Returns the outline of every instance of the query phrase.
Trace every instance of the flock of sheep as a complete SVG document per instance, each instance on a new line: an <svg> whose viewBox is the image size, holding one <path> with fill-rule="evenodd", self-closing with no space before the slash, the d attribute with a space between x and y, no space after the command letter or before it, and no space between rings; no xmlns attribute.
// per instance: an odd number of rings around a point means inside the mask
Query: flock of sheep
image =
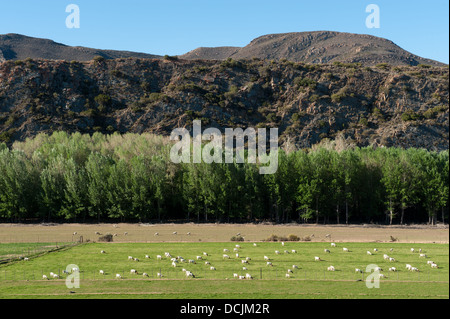
<svg viewBox="0 0 450 319"><path fill-rule="evenodd" d="M172 268L180 267L186 278L194 278L196 277L192 271L186 269L190 265L200 262L205 264L210 271L215 271L216 267L212 265L210 261L207 260L209 255L206 251L198 255L191 259L186 259L181 256L172 256L169 252L165 252L164 257L161 255L156 255L156 260L170 260ZM233 249L233 253L236 259L240 259L242 264L242 270L246 274L233 273L233 278L240 279L253 279L253 277L248 271L247 266L251 260L250 256L241 257L241 246L237 243ZM293 272L300 267L294 264L291 268L288 268L285 277L290 279ZM140 272L133 268L129 271L131 275L137 275L141 274L144 277L149 277L149 274L145 272ZM225 259L231 259L232 252L227 248L224 248L222 257ZM262 257L268 267L273 267L273 260L267 256ZM58 279L60 275L50 272L49 276L44 274L41 278L46 279L53 278ZM406 269L412 272L419 272L419 269L409 264L406 264ZM384 260L394 263L396 262L395 258L385 254L383 256ZM432 268L438 268L437 264L428 259L427 264ZM379 278L385 278L386 276L380 272L384 271L380 266L373 270L380 271ZM298 252L294 249L289 250L283 250L284 254L295 254ZM375 248L373 251L367 251L367 255L375 255L379 250ZM139 258L128 255L128 260L138 262ZM419 249L419 258L428 258L422 251L422 249ZM333 265L327 266L327 271L337 271ZM318 256L314 256L314 262L320 262L323 260ZM388 268L390 272L396 272L397 268L393 266ZM350 253L349 248L343 247L342 251L346 253ZM163 276L161 272L156 273L156 278L162 278ZM360 273L365 272L359 268L355 268L355 272ZM324 254L330 254L332 250L324 249ZM118 273L115 276L116 279L122 279L122 275ZM105 271L101 269L99 271L100 275L105 275ZM336 248L336 243L331 243L331 249ZM275 250L275 255L279 255L282 253L278 250ZM416 253L415 249L411 247L411 253ZM100 254L106 254L106 250L101 250ZM145 259L150 259L150 255L145 255ZM74 272L80 270L75 268L70 271ZM285 243L281 241L281 246L284 247ZM177 235L177 232L173 232L173 235ZM160 233L154 233L156 237ZM253 246L258 246L254 242ZM393 247L389 250L393 252ZM190 231L186 234L190 235ZM23 260L28 260L28 257ZM68 273L66 270L64 273ZM127 235L126 231L124 234Z"/></svg>

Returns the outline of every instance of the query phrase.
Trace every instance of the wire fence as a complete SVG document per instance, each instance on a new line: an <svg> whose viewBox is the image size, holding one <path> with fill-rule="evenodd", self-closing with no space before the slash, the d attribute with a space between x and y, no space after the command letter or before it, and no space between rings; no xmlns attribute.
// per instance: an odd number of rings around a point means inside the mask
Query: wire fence
<svg viewBox="0 0 450 319"><path fill-rule="evenodd" d="M268 269L262 268L249 272L241 271L237 272L233 272L222 270L211 270L201 269L193 272L194 276L187 276L186 273L179 268L155 269L149 269L144 276L144 272L131 273L129 269L121 268L104 271L102 275L99 271L86 271L80 270L79 275L79 280L119 280L115 275L120 274L120 280L231 280L250 279L245 277L248 272L253 280L290 280L325 281L365 281L367 277L371 273L355 273L348 271L320 271L301 269L295 271L286 276L287 272L280 269ZM430 270L419 272L400 271L394 272L383 272L384 278L379 279L382 281L391 282L449 282L449 278L447 273L437 273ZM59 277L55 279L51 277L48 269L34 270L0 270L0 281L18 281L43 280L43 275L47 276L48 280L63 280L70 274L65 273L65 268L58 268L51 271Z"/></svg>
<svg viewBox="0 0 450 319"><path fill-rule="evenodd" d="M0 264L7 263L17 260L21 260L27 258L34 258L43 254L44 253L50 252L66 248L75 246L79 244L79 242L49 242L45 243L29 243L17 244L13 245L7 244L4 245L0 244Z"/></svg>

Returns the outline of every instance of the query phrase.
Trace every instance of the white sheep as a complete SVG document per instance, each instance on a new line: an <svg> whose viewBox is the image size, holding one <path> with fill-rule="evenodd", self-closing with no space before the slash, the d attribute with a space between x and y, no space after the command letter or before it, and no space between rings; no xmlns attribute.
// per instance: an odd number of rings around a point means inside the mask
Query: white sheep
<svg viewBox="0 0 450 319"><path fill-rule="evenodd" d="M128 256L128 260L133 260L133 257L132 256Z"/></svg>
<svg viewBox="0 0 450 319"><path fill-rule="evenodd" d="M382 271L384 270L380 267L376 267L375 266L374 271Z"/></svg>
<svg viewBox="0 0 450 319"><path fill-rule="evenodd" d="M395 262L395 258L391 257L389 259L390 262Z"/></svg>
<svg viewBox="0 0 450 319"><path fill-rule="evenodd" d="M253 279L251 275L248 273L246 273L245 278L247 279L251 279L249 280Z"/></svg>
<svg viewBox="0 0 450 319"><path fill-rule="evenodd" d="M205 256L208 256L208 253L207 252L203 252L204 257Z"/></svg>
<svg viewBox="0 0 450 319"><path fill-rule="evenodd" d="M265 264L268 266L273 266L272 262L269 261Z"/></svg>
<svg viewBox="0 0 450 319"><path fill-rule="evenodd" d="M428 257L424 254L420 254L419 257L422 258L426 258Z"/></svg>
<svg viewBox="0 0 450 319"><path fill-rule="evenodd" d="M145 255L145 258L148 259L150 258L149 255Z"/></svg>
<svg viewBox="0 0 450 319"><path fill-rule="evenodd" d="M429 264L430 265L434 263L433 261L429 260L428 259L427 264Z"/></svg>
<svg viewBox="0 0 450 319"><path fill-rule="evenodd" d="M297 265L293 265L292 268L294 269L298 269L298 266Z"/></svg>
<svg viewBox="0 0 450 319"><path fill-rule="evenodd" d="M345 252L349 252L349 249L344 247L343 250Z"/></svg>
<svg viewBox="0 0 450 319"><path fill-rule="evenodd" d="M102 275L104 275L104 271L102 270L101 270L98 272Z"/></svg>
<svg viewBox="0 0 450 319"><path fill-rule="evenodd" d="M107 253L103 250L102 249L100 253L104 254Z"/></svg>
<svg viewBox="0 0 450 319"><path fill-rule="evenodd" d="M177 235L177 232L175 231L171 234L176 235Z"/></svg>
<svg viewBox="0 0 450 319"><path fill-rule="evenodd" d="M229 255L224 254L223 257L223 259L230 259Z"/></svg>
<svg viewBox="0 0 450 319"><path fill-rule="evenodd" d="M390 266L389 271L394 272L396 272L396 267L391 267Z"/></svg>
<svg viewBox="0 0 450 319"><path fill-rule="evenodd" d="M117 279L121 279L123 277L119 274L116 274L115 278Z"/></svg>
<svg viewBox="0 0 450 319"><path fill-rule="evenodd" d="M336 247L336 243L331 243L331 247Z"/></svg>
<svg viewBox="0 0 450 319"><path fill-rule="evenodd" d="M190 236L191 234L191 232L187 232L187 235Z"/></svg>
<svg viewBox="0 0 450 319"><path fill-rule="evenodd" d="M159 234L160 233L156 232L155 231L154 236L159 236Z"/></svg>
<svg viewBox="0 0 450 319"><path fill-rule="evenodd" d="M158 278L162 278L163 277L161 273L158 272L156 275Z"/></svg>
<svg viewBox="0 0 450 319"><path fill-rule="evenodd" d="M320 257L316 256L314 257L315 259L315 261L320 261L321 260Z"/></svg>
<svg viewBox="0 0 450 319"><path fill-rule="evenodd" d="M229 250L225 248L224 247L223 252L229 252Z"/></svg>
<svg viewBox="0 0 450 319"><path fill-rule="evenodd" d="M434 263L432 263L431 266L431 268L436 268L437 270L438 266L438 265Z"/></svg>
<svg viewBox="0 0 450 319"><path fill-rule="evenodd" d="M378 252L378 249L376 248L373 249L374 252Z"/></svg>
<svg viewBox="0 0 450 319"><path fill-rule="evenodd" d="M241 246L237 244L234 246L239 249L240 247L241 249Z"/></svg>
<svg viewBox="0 0 450 319"><path fill-rule="evenodd" d="M25 256L24 261L29 261L29 259L30 258L26 257Z"/></svg>
<svg viewBox="0 0 450 319"><path fill-rule="evenodd" d="M239 258L239 253L237 253L235 254L236 258Z"/></svg>
<svg viewBox="0 0 450 319"><path fill-rule="evenodd" d="M216 270L216 269L213 265L212 267L211 265L210 270Z"/></svg>
<svg viewBox="0 0 450 319"><path fill-rule="evenodd" d="M410 271L417 272L419 272L419 269L415 267L411 267Z"/></svg>
<svg viewBox="0 0 450 319"><path fill-rule="evenodd" d="M361 269L357 268L355 268L355 272L362 273L363 271Z"/></svg>
<svg viewBox="0 0 450 319"><path fill-rule="evenodd" d="M252 246L257 247L257 244L255 243L252 244L254 245Z"/></svg>
<svg viewBox="0 0 450 319"><path fill-rule="evenodd" d="M177 266L175 262L172 262L172 266L174 267L178 267Z"/></svg>
<svg viewBox="0 0 450 319"><path fill-rule="evenodd" d="M413 265L407 264L406 265L406 269L411 270L412 266Z"/></svg>
<svg viewBox="0 0 450 319"><path fill-rule="evenodd" d="M144 272L142 275L144 276L142 277L149 277L149 275L148 274Z"/></svg>
<svg viewBox="0 0 450 319"><path fill-rule="evenodd" d="M162 256L160 255L155 256L157 257L157 260L161 260L162 258Z"/></svg>
<svg viewBox="0 0 450 319"><path fill-rule="evenodd" d="M293 253L297 253L297 251L293 249L290 251Z"/></svg>
<svg viewBox="0 0 450 319"><path fill-rule="evenodd" d="M195 260L191 259L190 260L189 258L188 263L196 264Z"/></svg>
<svg viewBox="0 0 450 319"><path fill-rule="evenodd" d="M42 279L48 280L48 278L45 274L44 276L43 274Z"/></svg>
<svg viewBox="0 0 450 319"><path fill-rule="evenodd" d="M238 252L240 250L237 248L233 248L233 249L234 252Z"/></svg>
<svg viewBox="0 0 450 319"><path fill-rule="evenodd" d="M385 278L385 275L383 274L379 274L378 277L381 278Z"/></svg>
<svg viewBox="0 0 450 319"><path fill-rule="evenodd" d="M245 279L245 277L240 275L238 278L241 280Z"/></svg>
<svg viewBox="0 0 450 319"><path fill-rule="evenodd" d="M280 243L282 244L280 245L285 246L285 243L283 242Z"/></svg>
<svg viewBox="0 0 450 319"><path fill-rule="evenodd" d="M289 251L288 250L284 250L285 255L286 254L289 254Z"/></svg>
<svg viewBox="0 0 450 319"><path fill-rule="evenodd" d="M248 260L241 260L241 263L244 264L244 263L248 264Z"/></svg>
<svg viewBox="0 0 450 319"><path fill-rule="evenodd" d="M234 278L238 278L239 275L236 273L234 273L233 276Z"/></svg>
<svg viewBox="0 0 450 319"><path fill-rule="evenodd" d="M202 256L196 256L197 261L198 260L202 260Z"/></svg>
<svg viewBox="0 0 450 319"><path fill-rule="evenodd" d="M139 259L138 258L134 258L134 261L139 262Z"/></svg>
<svg viewBox="0 0 450 319"><path fill-rule="evenodd" d="M373 254L369 251L367 251L367 255L371 255Z"/></svg>
<svg viewBox="0 0 450 319"><path fill-rule="evenodd" d="M387 254L384 254L383 257L386 261L387 260L390 258Z"/></svg>
<svg viewBox="0 0 450 319"><path fill-rule="evenodd" d="M287 269L288 274L289 273L293 273L294 272L290 269Z"/></svg>
<svg viewBox="0 0 450 319"><path fill-rule="evenodd" d="M277 254L279 254L281 253L277 250L276 249L275 254L279 255Z"/></svg>
<svg viewBox="0 0 450 319"><path fill-rule="evenodd" d="M327 269L327 271L335 271L335 267L333 266L329 266Z"/></svg>
<svg viewBox="0 0 450 319"><path fill-rule="evenodd" d="M210 265L210 262L209 261L205 261L205 265Z"/></svg>
<svg viewBox="0 0 450 319"><path fill-rule="evenodd" d="M249 261L252 259L250 257L246 257L246 260Z"/></svg>
<svg viewBox="0 0 450 319"><path fill-rule="evenodd" d="M266 256L264 256L264 260L266 261L270 260L270 258Z"/></svg>
<svg viewBox="0 0 450 319"><path fill-rule="evenodd" d="M248 268L244 266L243 268L242 266L242 270L246 271L247 269Z"/></svg>
<svg viewBox="0 0 450 319"><path fill-rule="evenodd" d="M326 253L330 253L330 250L326 249L324 249L325 254Z"/></svg>
<svg viewBox="0 0 450 319"><path fill-rule="evenodd" d="M138 273L135 269L131 269L130 272L130 274L138 274Z"/></svg>
<svg viewBox="0 0 450 319"><path fill-rule="evenodd" d="M290 274L288 273L286 273L285 276L286 278L290 278Z"/></svg>
<svg viewBox="0 0 450 319"><path fill-rule="evenodd" d="M53 274L52 277L56 279L60 278L59 277L57 274Z"/></svg>
<svg viewBox="0 0 450 319"><path fill-rule="evenodd" d="M411 252L414 253L415 251L415 249L413 248L411 248Z"/></svg>

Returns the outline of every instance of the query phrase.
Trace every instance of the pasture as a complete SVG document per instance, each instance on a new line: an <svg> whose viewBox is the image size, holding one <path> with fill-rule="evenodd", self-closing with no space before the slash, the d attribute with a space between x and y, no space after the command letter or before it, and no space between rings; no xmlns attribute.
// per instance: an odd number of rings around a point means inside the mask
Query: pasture
<svg viewBox="0 0 450 319"><path fill-rule="evenodd" d="M29 260L19 260L0 266L0 298L154 298L187 299L218 298L226 299L319 298L449 298L449 248L448 244L426 243L337 242L333 248L329 241L312 242L285 242L284 246L279 242L233 242L229 241L217 242L88 243L51 252ZM370 274L365 271L368 264L374 264L382 268L381 272L386 277L380 279L380 288L368 289L364 280ZM79 266L80 288L67 289L65 279L68 275L63 272L70 263ZM410 264L420 270L412 272L406 269L405 264ZM439 265L436 270L426 263L430 260ZM240 279L233 274L244 277L248 272L253 279ZM196 278L188 277L182 269L192 272ZM395 261L385 260L384 254L394 257ZM58 279L50 278L50 271L59 275ZM389 267L397 267L397 272L389 271ZM336 271L326 270L331 264ZM49 280L41 279L44 274L49 276ZM269 258L272 265L268 265L265 256ZM174 266L171 258L178 258ZM131 269L137 270L137 274L130 273ZM361 269L364 273L356 272L355 268ZM120 274L121 278L117 279L115 274ZM419 257L422 252L427 257ZM286 277L289 268L290 278ZM230 257L224 259L224 253ZM248 263L242 263L248 257ZM316 256L322 260L315 261ZM165 253L170 253L170 258Z"/></svg>

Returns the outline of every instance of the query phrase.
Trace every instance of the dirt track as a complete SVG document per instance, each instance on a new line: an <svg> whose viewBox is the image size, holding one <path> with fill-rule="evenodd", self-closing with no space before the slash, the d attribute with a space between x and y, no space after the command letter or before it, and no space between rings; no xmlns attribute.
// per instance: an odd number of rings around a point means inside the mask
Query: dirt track
<svg viewBox="0 0 450 319"><path fill-rule="evenodd" d="M395 226L351 225L306 225L292 224L286 225L244 224L127 224L51 224L47 225L41 224L32 225L22 224L0 224L0 243L23 242L60 242L77 241L82 235L84 240L97 241L99 236L94 233L98 232L104 234L109 233L118 235L114 237L114 242L171 242L178 241L197 242L201 241L208 242L218 242L229 241L232 236L239 233L248 241L261 241L273 234L280 236L296 235L302 238L309 236L312 241L359 242L389 242L392 236L402 243L409 242L434 243L449 243L449 225L433 227L420 225L399 227Z"/></svg>

